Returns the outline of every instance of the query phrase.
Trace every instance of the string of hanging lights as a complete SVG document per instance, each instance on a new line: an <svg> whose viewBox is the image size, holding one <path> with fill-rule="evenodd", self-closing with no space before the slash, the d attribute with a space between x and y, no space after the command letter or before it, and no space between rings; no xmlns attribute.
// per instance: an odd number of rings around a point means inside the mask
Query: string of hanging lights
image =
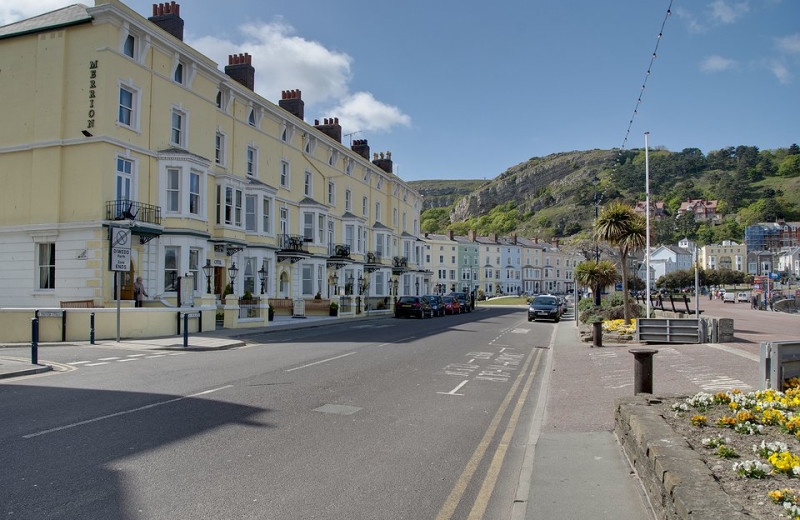
<svg viewBox="0 0 800 520"><path fill-rule="evenodd" d="M658 54L658 49L664 33L664 28L668 18L671 16L671 7L674 0L670 0L669 4L660 28L653 53L652 53L642 86L631 117L629 123L624 139L622 143L621 150L625 149L628 140L630 136L631 129L635 118L638 113L639 106L641 105L647 82Z"/></svg>

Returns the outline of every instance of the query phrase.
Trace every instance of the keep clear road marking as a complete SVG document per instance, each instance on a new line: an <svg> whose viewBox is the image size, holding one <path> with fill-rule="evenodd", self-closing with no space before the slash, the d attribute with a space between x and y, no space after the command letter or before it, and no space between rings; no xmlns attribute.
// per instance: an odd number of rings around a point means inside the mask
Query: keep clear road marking
<svg viewBox="0 0 800 520"><path fill-rule="evenodd" d="M496 475L499 471L510 438L514 431L519 413L526 397L539 364L542 351L538 349L531 353L501 404L487 430L445 502L435 520L449 520L452 516L463 497L469 483L485 455L491 441L494 437L502 419L510 403L531 363L535 353L536 361L512 414L503 439L497 449L480 492L474 504L470 518L474 518L475 513L479 510L483 511L496 481ZM492 488L487 490L487 486Z"/></svg>
<svg viewBox="0 0 800 520"><path fill-rule="evenodd" d="M233 387L233 385L227 385L222 387L203 391L185 396L158 402L135 408L101 416L86 420L25 435L21 438L28 439L88 424L145 410L181 401L187 399L201 396Z"/></svg>

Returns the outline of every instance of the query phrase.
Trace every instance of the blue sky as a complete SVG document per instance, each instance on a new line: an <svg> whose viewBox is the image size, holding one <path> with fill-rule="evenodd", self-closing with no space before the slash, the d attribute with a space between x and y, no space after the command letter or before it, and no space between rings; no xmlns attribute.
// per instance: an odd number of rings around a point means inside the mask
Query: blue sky
<svg viewBox="0 0 800 520"><path fill-rule="evenodd" d="M306 122L336 116L353 139L368 139L372 152L392 152L396 173L405 180L493 178L518 162L558 152L616 147L641 148L648 130L650 146L676 151L695 146L707 152L727 146L748 145L764 149L784 147L800 141L800 0L674 0L645 90L641 88L670 0L497 1L493 2L431 1L229 0L187 0L180 3L185 26L185 41L224 66L229 54L247 52L253 56L257 92L276 104L282 90L301 89L306 106ZM62 7L70 2L0 0L0 25ZM152 0L130 0L125 3L145 17L152 15Z"/></svg>

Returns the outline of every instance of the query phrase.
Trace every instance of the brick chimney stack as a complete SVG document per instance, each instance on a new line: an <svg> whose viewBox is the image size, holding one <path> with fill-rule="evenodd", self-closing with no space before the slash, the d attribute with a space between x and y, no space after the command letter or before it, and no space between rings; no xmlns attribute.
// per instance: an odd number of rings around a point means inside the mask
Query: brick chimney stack
<svg viewBox="0 0 800 520"><path fill-rule="evenodd" d="M225 67L225 73L234 80L249 89L254 91L254 82L255 70L251 63L252 56L247 53L241 54L228 55L229 63Z"/></svg>
<svg viewBox="0 0 800 520"><path fill-rule="evenodd" d="M364 139L362 140L353 140L351 147L352 151L362 156L368 161L370 157L370 149L368 144L368 140Z"/></svg>
<svg viewBox="0 0 800 520"><path fill-rule="evenodd" d="M322 125L319 124L319 120L315 120L314 126L319 130L338 142L341 143L342 133L342 127L340 126L338 118L325 118Z"/></svg>
<svg viewBox="0 0 800 520"><path fill-rule="evenodd" d="M169 3L153 4L153 15L147 19L176 38L183 42L184 22L180 15L180 5L173 1Z"/></svg>
<svg viewBox="0 0 800 520"><path fill-rule="evenodd" d="M304 120L304 104L300 90L291 90L282 92L281 100L279 102L279 107L285 110L301 120Z"/></svg>
<svg viewBox="0 0 800 520"><path fill-rule="evenodd" d="M474 242L476 241L476 237L477 235L475 230L469 230L468 233L468 237L470 241Z"/></svg>
<svg viewBox="0 0 800 520"><path fill-rule="evenodd" d="M379 153L381 154L375 153L373 156L373 163L384 171L388 173L393 173L393 163L391 157L391 152L386 152L385 156L383 152Z"/></svg>

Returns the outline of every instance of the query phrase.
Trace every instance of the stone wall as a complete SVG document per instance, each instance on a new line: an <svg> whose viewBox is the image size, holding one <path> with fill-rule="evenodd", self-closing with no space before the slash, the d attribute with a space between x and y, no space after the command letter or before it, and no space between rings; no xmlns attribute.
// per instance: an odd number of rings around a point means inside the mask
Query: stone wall
<svg viewBox="0 0 800 520"><path fill-rule="evenodd" d="M684 439L675 433L652 404L661 403L660 399L649 394L641 394L637 396L617 399L615 403L615 433L629 461L638 474L658 519L679 520L736 520L750 518L739 505L735 504L714 478L710 470Z"/></svg>

